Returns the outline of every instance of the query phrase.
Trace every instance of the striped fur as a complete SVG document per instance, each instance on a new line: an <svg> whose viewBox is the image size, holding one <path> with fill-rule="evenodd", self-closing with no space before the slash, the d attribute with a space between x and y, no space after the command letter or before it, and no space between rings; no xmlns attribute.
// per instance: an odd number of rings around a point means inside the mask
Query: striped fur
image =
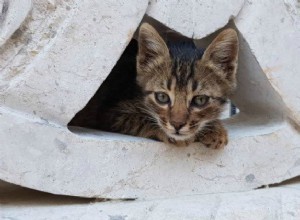
<svg viewBox="0 0 300 220"><path fill-rule="evenodd" d="M209 147L218 148L227 145L227 133L218 118L228 97L234 90L236 86L236 74L238 51L238 40L236 32L232 29L228 29L221 32L205 51L197 49L192 42L188 42L167 45L153 27L146 23L140 27L139 36L139 50L137 58L137 83L142 91L142 95L133 100L124 101L111 111L111 130L127 134L155 139L177 145L186 145L192 142L198 141L203 143ZM160 103L156 97L158 93L163 93L169 96L170 101L164 104ZM206 104L202 106L195 106L195 96L205 96L204 100L208 100Z"/></svg>

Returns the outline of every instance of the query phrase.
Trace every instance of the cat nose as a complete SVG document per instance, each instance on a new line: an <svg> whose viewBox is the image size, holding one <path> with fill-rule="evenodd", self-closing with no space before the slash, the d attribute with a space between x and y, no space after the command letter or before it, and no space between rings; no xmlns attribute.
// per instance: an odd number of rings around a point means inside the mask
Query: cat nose
<svg viewBox="0 0 300 220"><path fill-rule="evenodd" d="M177 132L187 123L183 122L171 121L170 124L174 127Z"/></svg>

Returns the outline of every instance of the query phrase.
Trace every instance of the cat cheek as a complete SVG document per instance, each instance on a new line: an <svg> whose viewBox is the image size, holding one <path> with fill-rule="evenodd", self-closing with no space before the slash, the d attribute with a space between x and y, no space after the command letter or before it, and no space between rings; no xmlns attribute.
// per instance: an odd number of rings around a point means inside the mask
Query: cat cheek
<svg viewBox="0 0 300 220"><path fill-rule="evenodd" d="M174 130L174 129L169 122L167 123L166 124L166 128L169 130Z"/></svg>

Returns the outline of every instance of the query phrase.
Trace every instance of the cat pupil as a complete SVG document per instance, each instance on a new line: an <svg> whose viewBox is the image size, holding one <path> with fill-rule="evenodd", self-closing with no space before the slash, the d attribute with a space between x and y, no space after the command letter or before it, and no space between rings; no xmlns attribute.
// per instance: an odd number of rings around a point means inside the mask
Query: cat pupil
<svg viewBox="0 0 300 220"><path fill-rule="evenodd" d="M204 105L208 102L209 97L205 96L206 95L203 95L199 96L195 96L193 100L193 104L194 104L199 107L203 106Z"/></svg>
<svg viewBox="0 0 300 220"><path fill-rule="evenodd" d="M160 92L156 93L155 92L155 97L158 102L158 103L162 104L166 104L169 103L170 99L168 95L164 93Z"/></svg>

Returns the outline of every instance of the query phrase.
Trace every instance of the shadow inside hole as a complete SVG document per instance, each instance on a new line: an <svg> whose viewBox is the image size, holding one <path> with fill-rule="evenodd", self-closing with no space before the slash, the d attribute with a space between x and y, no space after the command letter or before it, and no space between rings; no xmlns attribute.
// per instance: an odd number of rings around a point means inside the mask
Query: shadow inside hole
<svg viewBox="0 0 300 220"><path fill-rule="evenodd" d="M74 118L70 121L69 126L75 126L84 127L102 130L108 130L109 125L109 121L102 115L122 100L128 100L133 99L141 94L139 89L135 82L136 74L136 56L138 48L137 40L132 39L127 47L107 78L104 81L98 90L95 94L83 109L76 114Z"/></svg>

